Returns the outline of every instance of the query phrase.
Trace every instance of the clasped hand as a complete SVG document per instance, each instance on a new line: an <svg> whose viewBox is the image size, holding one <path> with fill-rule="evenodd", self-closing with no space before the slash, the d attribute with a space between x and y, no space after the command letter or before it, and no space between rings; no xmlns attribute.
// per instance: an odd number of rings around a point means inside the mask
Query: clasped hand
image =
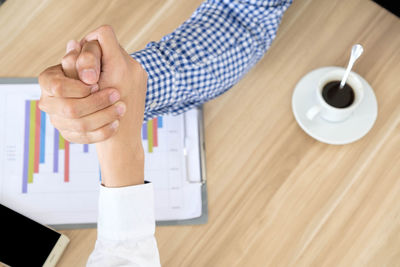
<svg viewBox="0 0 400 267"><path fill-rule="evenodd" d="M103 183L109 186L120 186L143 183L144 154L141 139L141 130L144 113L147 84L147 74L140 64L136 61L120 46L114 33L110 26L102 26L84 37L80 43L71 40L67 46L67 54L63 57L61 64L50 67L40 74L39 82L42 92L39 107L48 114L52 123L60 132L66 140L76 143L96 143L97 150L102 172ZM114 180L107 180L113 177L118 177L118 181ZM136 179L132 182L132 177Z"/></svg>
<svg viewBox="0 0 400 267"><path fill-rule="evenodd" d="M95 143L106 140L118 132L119 124L127 111L132 115L136 114L134 121L130 121L130 125L134 127L139 134L143 118L143 114L147 75L139 63L132 58L119 44L111 27L107 26L102 26L84 37L81 42L70 41L67 46L67 54L63 57L61 64L50 67L40 74L39 81L42 91L39 108L49 114L51 122L67 140L76 143Z"/></svg>

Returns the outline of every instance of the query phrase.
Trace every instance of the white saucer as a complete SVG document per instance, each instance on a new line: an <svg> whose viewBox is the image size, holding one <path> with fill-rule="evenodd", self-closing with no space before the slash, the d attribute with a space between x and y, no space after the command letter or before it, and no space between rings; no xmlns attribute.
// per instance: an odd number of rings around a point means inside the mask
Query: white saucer
<svg viewBox="0 0 400 267"><path fill-rule="evenodd" d="M292 98L292 109L296 120L303 130L312 137L324 143L337 145L351 143L361 138L368 133L376 121L377 115L377 101L373 90L366 80L357 74L353 72L363 83L364 91L364 97L360 105L349 118L341 122L328 122L317 115L315 119L311 121L306 117L306 111L316 103L314 95L320 77L326 72L338 69L344 69L337 67L324 67L312 71L307 74L299 81L294 90Z"/></svg>

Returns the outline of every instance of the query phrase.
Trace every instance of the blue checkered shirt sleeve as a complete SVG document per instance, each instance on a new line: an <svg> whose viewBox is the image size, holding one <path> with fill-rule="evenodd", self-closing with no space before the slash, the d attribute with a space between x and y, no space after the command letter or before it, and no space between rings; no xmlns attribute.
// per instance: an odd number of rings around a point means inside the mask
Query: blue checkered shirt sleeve
<svg viewBox="0 0 400 267"><path fill-rule="evenodd" d="M151 42L143 50L133 53L132 57L138 61L148 73L148 83L144 121L163 114L179 114L193 107L201 104L222 94L235 84L261 59L272 43L283 14L293 0L207 0L201 4L191 17L173 32L165 36L158 42Z"/></svg>

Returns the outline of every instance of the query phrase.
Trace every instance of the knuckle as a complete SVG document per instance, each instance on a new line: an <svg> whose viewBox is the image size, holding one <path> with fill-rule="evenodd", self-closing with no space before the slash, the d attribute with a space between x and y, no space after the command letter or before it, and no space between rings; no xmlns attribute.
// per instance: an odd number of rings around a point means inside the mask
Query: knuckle
<svg viewBox="0 0 400 267"><path fill-rule="evenodd" d="M75 59L74 55L73 55L70 53L66 55L62 58L61 62L63 67L70 67L75 66Z"/></svg>
<svg viewBox="0 0 400 267"><path fill-rule="evenodd" d="M60 133L64 139L68 141L69 142L74 142L77 140L74 140L73 136L72 136L66 131L60 131Z"/></svg>
<svg viewBox="0 0 400 267"><path fill-rule="evenodd" d="M80 66L90 64L95 62L96 58L94 54L88 51L85 51L81 53L78 60L78 63Z"/></svg>
<svg viewBox="0 0 400 267"><path fill-rule="evenodd" d="M79 113L78 112L75 106L71 103L65 103L64 107L63 108L63 114L65 117L73 119L74 118L78 118Z"/></svg>
<svg viewBox="0 0 400 267"><path fill-rule="evenodd" d="M85 144L87 144L92 143L91 140L87 134L88 133L80 133L79 138L79 142Z"/></svg>
<svg viewBox="0 0 400 267"><path fill-rule="evenodd" d="M71 143L75 142L72 136L66 135L67 134L62 134L63 138L69 142Z"/></svg>
<svg viewBox="0 0 400 267"><path fill-rule="evenodd" d="M109 97L109 92L105 92L100 91L99 93L91 95L94 97L92 97L93 105L96 106L97 109L103 108L111 105Z"/></svg>
<svg viewBox="0 0 400 267"><path fill-rule="evenodd" d="M38 81L40 85L42 85L46 76L46 70L42 72L41 72L38 77Z"/></svg>
<svg viewBox="0 0 400 267"><path fill-rule="evenodd" d="M86 132L88 129L88 127L86 123L80 120L78 122L77 120L74 126L75 130L79 132Z"/></svg>
<svg viewBox="0 0 400 267"><path fill-rule="evenodd" d="M52 116L48 119L50 119L50 122L54 127L55 128L60 131L62 130L62 129L59 124L59 121L53 117Z"/></svg>
<svg viewBox="0 0 400 267"><path fill-rule="evenodd" d="M71 136L66 135L64 136L63 134L63 138L67 141L71 143L73 142L72 138L69 137Z"/></svg>
<svg viewBox="0 0 400 267"><path fill-rule="evenodd" d="M80 89L80 90L75 92L76 96L80 98L85 98L89 96L90 96L91 92L91 88L89 87L83 87L78 89Z"/></svg>
<svg viewBox="0 0 400 267"><path fill-rule="evenodd" d="M105 127L104 127L98 130L98 132L97 137L99 141L103 141L107 139L110 135L110 131L109 133L108 128L107 126Z"/></svg>
<svg viewBox="0 0 400 267"><path fill-rule="evenodd" d="M113 28L109 25L107 24L105 24L99 27L99 29L100 33L104 33L113 32Z"/></svg>
<svg viewBox="0 0 400 267"><path fill-rule="evenodd" d="M51 66L47 68L39 74L39 79L45 79L50 75L54 74L55 70L55 68L56 70L58 65L53 65L55 66Z"/></svg>
<svg viewBox="0 0 400 267"><path fill-rule="evenodd" d="M43 96L41 96L38 102L38 105L39 109L45 112L45 104Z"/></svg>
<svg viewBox="0 0 400 267"><path fill-rule="evenodd" d="M62 96L62 81L59 77L55 77L51 82L51 86L50 90L52 91L55 96Z"/></svg>
<svg viewBox="0 0 400 267"><path fill-rule="evenodd" d="M49 69L46 69L46 70L40 73L38 77L38 82L40 86L42 91L46 91L50 89L51 91L51 88L45 88L48 86L49 74Z"/></svg>

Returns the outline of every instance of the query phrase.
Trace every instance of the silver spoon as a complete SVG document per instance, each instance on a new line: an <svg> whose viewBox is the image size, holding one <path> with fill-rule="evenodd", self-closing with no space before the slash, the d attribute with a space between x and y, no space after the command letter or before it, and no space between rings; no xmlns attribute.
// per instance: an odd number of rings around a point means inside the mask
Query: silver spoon
<svg viewBox="0 0 400 267"><path fill-rule="evenodd" d="M351 51L351 55L349 61L349 62L344 75L341 81L340 85L340 89L342 89L345 85L349 74L356 60L360 57L363 52L363 48L362 45L358 44L354 44Z"/></svg>

